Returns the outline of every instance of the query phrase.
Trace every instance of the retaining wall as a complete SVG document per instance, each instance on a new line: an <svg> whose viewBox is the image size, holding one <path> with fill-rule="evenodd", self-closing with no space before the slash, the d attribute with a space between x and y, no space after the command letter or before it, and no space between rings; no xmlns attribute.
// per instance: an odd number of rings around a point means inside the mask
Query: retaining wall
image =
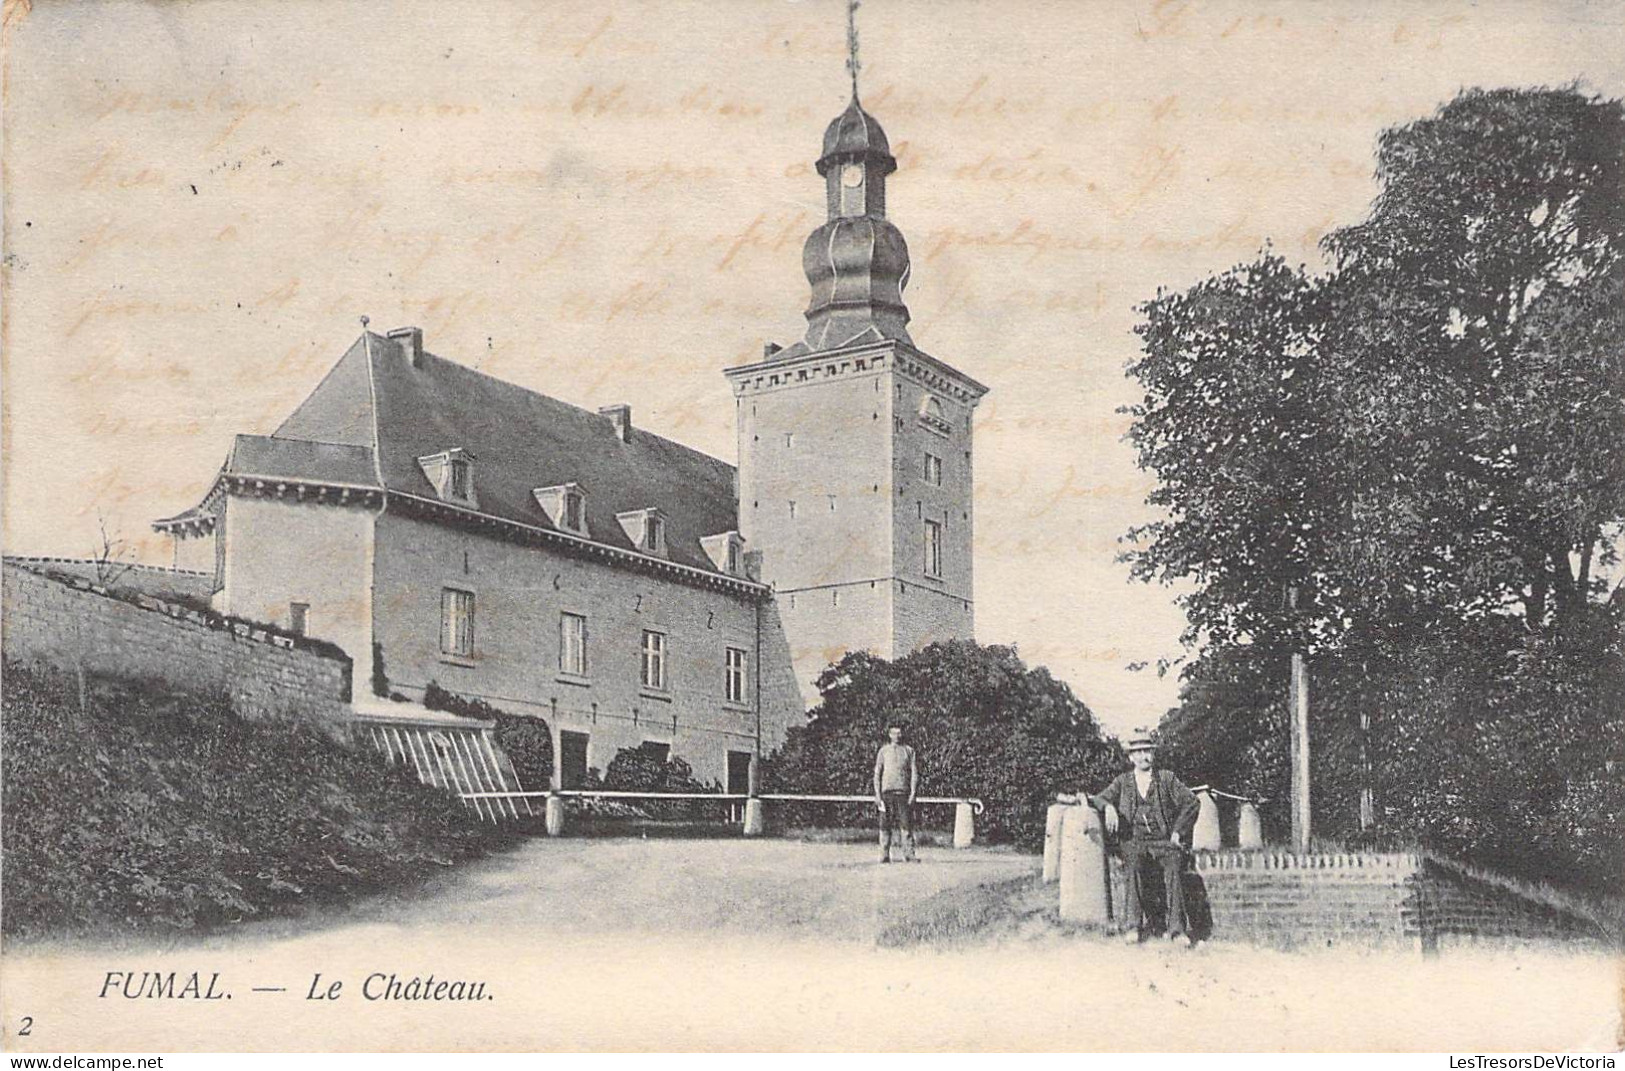
<svg viewBox="0 0 1625 1071"><path fill-rule="evenodd" d="M1593 922L1419 853L1318 853L1300 856L1286 851L1197 851L1185 876L1187 905L1196 934L1289 948L1341 944L1414 947L1429 951L1448 945L1486 941L1589 940L1601 937ZM1111 873L1113 906L1123 904L1123 867L1114 857Z"/></svg>
<svg viewBox="0 0 1625 1071"><path fill-rule="evenodd" d="M250 719L309 719L336 733L346 731L351 719L349 706L351 666L348 659L331 647L135 592L112 592L72 574L55 575L8 560L3 566L3 603L0 607L0 650L8 660L45 664L70 672L81 666L89 674L152 680L182 693L229 695L237 712Z"/></svg>

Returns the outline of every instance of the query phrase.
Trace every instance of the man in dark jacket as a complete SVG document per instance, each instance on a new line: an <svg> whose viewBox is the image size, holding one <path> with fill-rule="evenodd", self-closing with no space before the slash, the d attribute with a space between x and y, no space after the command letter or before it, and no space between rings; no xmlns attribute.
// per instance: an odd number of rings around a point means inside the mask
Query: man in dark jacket
<svg viewBox="0 0 1625 1071"><path fill-rule="evenodd" d="M1099 794L1088 797L1089 802L1103 812L1106 832L1119 834L1126 873L1126 902L1123 917L1125 942L1138 943L1144 936L1144 885L1147 868L1154 864L1161 867L1166 898L1169 939L1194 944L1188 933L1182 881L1184 846L1188 844L1201 806L1194 793L1171 772L1155 768L1155 742L1150 733L1141 731L1130 738L1127 749L1134 768L1119 775Z"/></svg>

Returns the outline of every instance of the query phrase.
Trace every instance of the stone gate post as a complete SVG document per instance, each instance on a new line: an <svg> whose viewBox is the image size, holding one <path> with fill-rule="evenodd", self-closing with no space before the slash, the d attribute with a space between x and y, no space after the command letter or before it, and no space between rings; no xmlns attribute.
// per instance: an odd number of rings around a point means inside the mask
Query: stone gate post
<svg viewBox="0 0 1625 1071"><path fill-rule="evenodd" d="M1111 919L1105 839L1100 816L1090 804L1065 807L1061 823L1059 873L1060 916L1065 920L1106 927Z"/></svg>

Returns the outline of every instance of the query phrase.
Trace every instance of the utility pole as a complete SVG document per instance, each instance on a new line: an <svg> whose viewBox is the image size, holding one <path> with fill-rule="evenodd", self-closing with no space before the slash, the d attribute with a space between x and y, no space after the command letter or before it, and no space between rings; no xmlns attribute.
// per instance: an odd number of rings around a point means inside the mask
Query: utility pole
<svg viewBox="0 0 1625 1071"><path fill-rule="evenodd" d="M1295 649L1291 656L1289 695L1291 786L1291 836L1293 851L1300 853L1308 853L1311 833L1309 711L1309 682L1303 650ZM1294 584L1287 591L1288 609L1296 621L1300 589ZM1299 638L1294 645L1301 647L1304 642Z"/></svg>

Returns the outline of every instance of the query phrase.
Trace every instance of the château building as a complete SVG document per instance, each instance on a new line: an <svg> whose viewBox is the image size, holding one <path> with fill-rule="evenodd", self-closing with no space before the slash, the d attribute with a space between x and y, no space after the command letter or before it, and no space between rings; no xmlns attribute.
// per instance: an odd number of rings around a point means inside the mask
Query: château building
<svg viewBox="0 0 1625 1071"><path fill-rule="evenodd" d="M807 238L802 261L811 289L806 337L790 346L766 345L761 362L725 370L737 411L738 468L639 427L624 404L589 412L430 353L418 328L362 333L298 407L270 435L240 435L198 504L153 526L176 537L176 564L213 569L214 609L334 641L353 658L357 713L375 725L427 717L411 705L377 702L374 691L420 699L429 684L549 722L562 786L571 788L625 747L645 746L686 759L700 777L743 792L753 755L773 750L818 698L814 681L827 664L856 649L893 659L935 640L972 636L972 413L986 387L913 345L903 295L910 271L907 243L886 215L886 179L897 168L884 133L855 97L827 129L816 170L825 182L828 219Z"/></svg>

